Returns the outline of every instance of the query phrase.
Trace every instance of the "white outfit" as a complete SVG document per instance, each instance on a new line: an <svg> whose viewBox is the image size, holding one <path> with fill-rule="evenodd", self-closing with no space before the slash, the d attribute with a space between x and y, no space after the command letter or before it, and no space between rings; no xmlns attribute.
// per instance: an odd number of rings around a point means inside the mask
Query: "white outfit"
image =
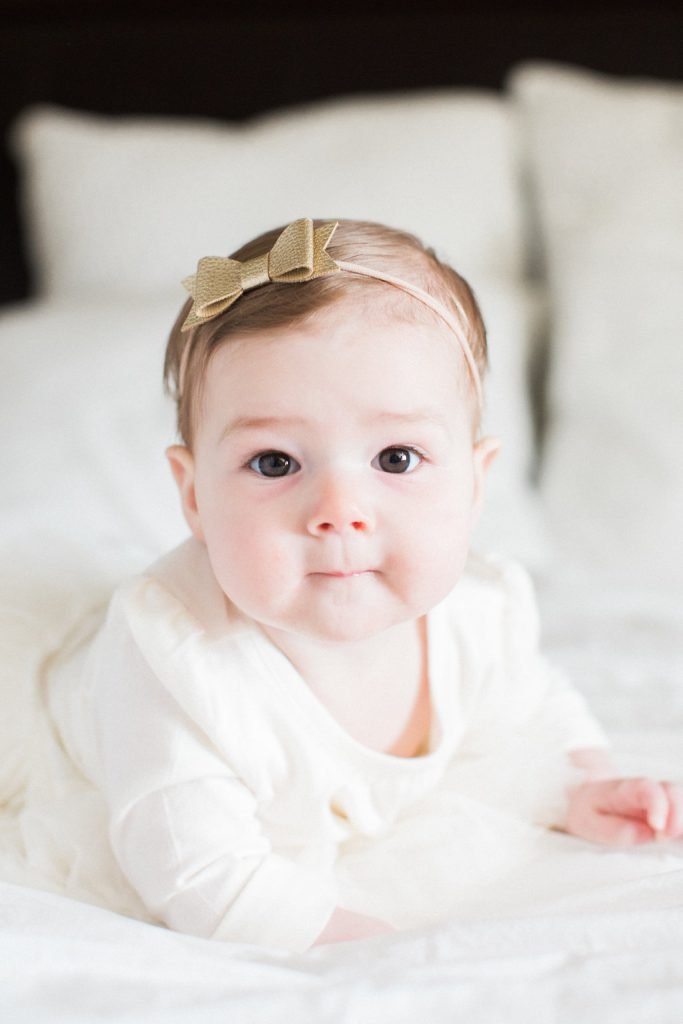
<svg viewBox="0 0 683 1024"><path fill-rule="evenodd" d="M323 707L290 662L257 625L234 608L218 588L202 545L191 539L114 594L106 622L84 656L80 688L74 685L73 667L51 683L51 711L71 755L103 794L109 809L109 836L118 864L152 915L177 931L300 951L311 946L336 905L373 915L400 927L422 926L456 911L529 854L542 829L560 816L568 777L563 750L604 745L606 740L581 699L539 655L535 605L528 577L516 564L472 558L456 588L427 615L428 658L433 717L429 748L422 757L404 758L377 752L354 740Z"/></svg>

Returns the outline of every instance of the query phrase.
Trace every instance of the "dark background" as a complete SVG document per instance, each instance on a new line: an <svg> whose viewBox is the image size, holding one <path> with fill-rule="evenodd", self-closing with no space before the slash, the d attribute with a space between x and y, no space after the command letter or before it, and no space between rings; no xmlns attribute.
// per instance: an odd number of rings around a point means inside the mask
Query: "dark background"
<svg viewBox="0 0 683 1024"><path fill-rule="evenodd" d="M458 0L452 2L374 3L295 3L143 0L0 0L0 128L3 140L0 165L0 303L30 295L31 287L16 202L16 172L6 146L6 130L22 107L39 101L108 114L202 115L237 120L268 109L331 95L445 86L501 89L510 66L524 59L541 59L569 63L620 76L683 79L683 2L605 2Z"/></svg>

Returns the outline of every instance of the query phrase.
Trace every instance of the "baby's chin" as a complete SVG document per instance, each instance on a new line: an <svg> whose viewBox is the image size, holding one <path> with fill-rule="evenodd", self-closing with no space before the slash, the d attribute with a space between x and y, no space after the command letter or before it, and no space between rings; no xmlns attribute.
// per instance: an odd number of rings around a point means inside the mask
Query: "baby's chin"
<svg viewBox="0 0 683 1024"><path fill-rule="evenodd" d="M383 623L374 623L366 621L360 622L338 622L331 624L315 624L310 628L300 630L300 635L308 637L314 641L337 645L350 645L369 640L380 635L399 623L394 621Z"/></svg>
<svg viewBox="0 0 683 1024"><path fill-rule="evenodd" d="M390 611L385 609L373 611L364 606L353 609L339 609L333 614L329 609L310 611L305 615L289 617L285 620L265 623L271 633L280 633L296 635L300 639L307 639L316 644L351 645L371 640L398 626L419 619L422 613L418 610L397 609Z"/></svg>

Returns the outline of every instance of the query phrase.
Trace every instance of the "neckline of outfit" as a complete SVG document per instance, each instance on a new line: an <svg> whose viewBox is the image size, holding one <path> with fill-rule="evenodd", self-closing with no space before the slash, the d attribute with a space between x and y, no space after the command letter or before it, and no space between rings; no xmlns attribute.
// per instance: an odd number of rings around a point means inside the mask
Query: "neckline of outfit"
<svg viewBox="0 0 683 1024"><path fill-rule="evenodd" d="M459 672L460 660L459 645L450 643L450 632L446 623L448 594L425 614L425 626L431 718L426 752L407 756L377 750L354 738L315 695L293 664L268 636L258 623L240 611L221 590L210 565L205 548L190 538L176 550L191 560L183 568L190 573L192 584L189 593L185 585L178 588L160 568L163 560L146 572L143 577L154 580L190 616L198 631L210 646L222 643L226 631L262 665L264 680L276 699L293 705L295 711L309 719L313 736L332 742L353 756L363 759L365 768L418 773L423 768L439 763L452 747L448 717L450 704L446 682L453 682L453 674ZM195 598L198 588L202 595L201 607L197 609ZM447 671L444 662L444 646L448 644ZM239 621L238 635L231 632Z"/></svg>
<svg viewBox="0 0 683 1024"><path fill-rule="evenodd" d="M416 772L422 766L438 761L446 745L447 734L441 675L437 650L437 634L439 630L439 604L425 613L425 628L427 651L427 670L431 717L426 751L410 756L399 755L373 748L356 739L333 715L311 689L299 671L256 622L251 620L247 635L251 649L264 667L268 680L277 695L293 704L310 719L313 727L324 733L324 739L334 737L338 744L354 751L360 756L379 765Z"/></svg>

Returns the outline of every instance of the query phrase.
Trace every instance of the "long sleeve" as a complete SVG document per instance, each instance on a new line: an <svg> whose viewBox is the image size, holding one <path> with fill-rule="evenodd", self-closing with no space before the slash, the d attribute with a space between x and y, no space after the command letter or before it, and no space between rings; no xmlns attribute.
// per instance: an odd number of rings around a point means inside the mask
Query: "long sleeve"
<svg viewBox="0 0 683 1024"><path fill-rule="evenodd" d="M89 669L96 681L91 698L100 776L98 781L110 808L110 840L119 865L150 911L172 929L197 935L298 951L308 948L323 928L337 901L333 873L303 864L274 847L258 819L258 799L231 768L224 755L160 682L136 645L115 600L107 623L91 653Z"/></svg>

